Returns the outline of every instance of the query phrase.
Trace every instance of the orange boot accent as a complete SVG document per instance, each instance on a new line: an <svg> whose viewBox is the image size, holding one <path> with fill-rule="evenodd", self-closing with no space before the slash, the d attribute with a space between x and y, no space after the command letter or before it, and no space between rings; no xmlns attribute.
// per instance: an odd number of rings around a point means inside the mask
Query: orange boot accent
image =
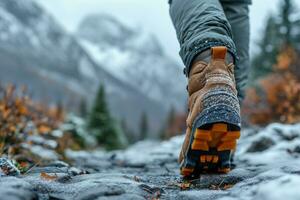
<svg viewBox="0 0 300 200"><path fill-rule="evenodd" d="M240 131L228 131L229 125L222 123L217 123L213 124L209 130L206 130L199 128L194 132L193 139L190 147L192 152L197 152L198 156L200 154L198 162L200 162L196 166L200 166L203 171L201 172L209 172L228 173L230 170L230 168L220 168L221 164L225 161L221 159L224 152L229 154L236 149L237 141L240 136ZM183 167L181 169L181 174L184 176L191 176L195 172L195 168Z"/></svg>
<svg viewBox="0 0 300 200"><path fill-rule="evenodd" d="M236 148L236 141L234 140L232 141L227 141L220 144L217 149L219 151L231 150L235 150Z"/></svg>
<svg viewBox="0 0 300 200"><path fill-rule="evenodd" d="M207 142L199 140L197 140L195 139L192 145L192 149L195 150L200 150L207 151L209 150L209 146L208 146Z"/></svg>
<svg viewBox="0 0 300 200"><path fill-rule="evenodd" d="M200 161L201 163L205 163L206 161L206 156L205 155L201 155L200 157Z"/></svg>
<svg viewBox="0 0 300 200"><path fill-rule="evenodd" d="M227 124L219 123L217 123L213 125L212 130L214 132L227 132Z"/></svg>
<svg viewBox="0 0 300 200"><path fill-rule="evenodd" d="M206 161L208 162L212 162L213 158L213 156L209 155L206 156Z"/></svg>
<svg viewBox="0 0 300 200"><path fill-rule="evenodd" d="M212 163L213 162L214 163L218 163L219 157L218 156L214 156L213 159Z"/></svg>
<svg viewBox="0 0 300 200"><path fill-rule="evenodd" d="M194 138L201 140L207 141L211 141L212 140L211 133L209 130L206 130L196 129L196 133L194 134Z"/></svg>
<svg viewBox="0 0 300 200"><path fill-rule="evenodd" d="M192 168L182 168L181 170L181 174L184 176L189 176L193 173L194 169Z"/></svg>
<svg viewBox="0 0 300 200"><path fill-rule="evenodd" d="M232 170L229 168L224 168L222 169L218 169L218 172L221 173L228 173Z"/></svg>

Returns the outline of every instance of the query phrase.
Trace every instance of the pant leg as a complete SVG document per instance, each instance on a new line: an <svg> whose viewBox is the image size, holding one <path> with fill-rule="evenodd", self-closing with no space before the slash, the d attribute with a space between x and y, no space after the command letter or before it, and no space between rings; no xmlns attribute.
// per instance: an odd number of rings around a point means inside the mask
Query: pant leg
<svg viewBox="0 0 300 200"><path fill-rule="evenodd" d="M230 24L227 19L225 15L222 7L219 0L170 0L170 15L175 28L180 45L181 49L180 51L180 55L186 67L185 70L186 74L188 74L192 61L197 54L210 48L214 46L227 46L228 50L232 53L235 59L237 58L237 54L235 45L232 38L232 32Z"/></svg>
<svg viewBox="0 0 300 200"><path fill-rule="evenodd" d="M237 53L239 57L239 60L237 60L235 68L235 77L240 101L242 101L244 97L244 91L247 83L249 68L250 70L249 49L250 30L249 19L249 5L252 1L242 0L237 0L234 2L229 2L229 0L220 0L227 18L232 27L233 39L237 49Z"/></svg>

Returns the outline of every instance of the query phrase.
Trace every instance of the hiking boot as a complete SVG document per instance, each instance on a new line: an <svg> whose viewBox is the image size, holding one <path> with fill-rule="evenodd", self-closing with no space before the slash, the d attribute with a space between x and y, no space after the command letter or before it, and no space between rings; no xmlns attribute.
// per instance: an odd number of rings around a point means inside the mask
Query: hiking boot
<svg viewBox="0 0 300 200"><path fill-rule="evenodd" d="M187 126L186 135L179 158L181 174L186 177L207 172L213 172L226 173L230 171L231 167L231 160L236 146L237 140L240 136L241 121L240 116L240 107L234 77L234 68L233 59L230 53L227 53L227 47L220 46L211 48L208 52L201 53L195 60L189 74L188 90L189 94L189 114L186 122Z"/></svg>

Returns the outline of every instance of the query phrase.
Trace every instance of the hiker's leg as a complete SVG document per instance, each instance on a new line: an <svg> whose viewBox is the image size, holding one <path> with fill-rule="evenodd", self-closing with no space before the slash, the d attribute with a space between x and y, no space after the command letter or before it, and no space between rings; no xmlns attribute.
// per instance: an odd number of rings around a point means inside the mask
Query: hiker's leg
<svg viewBox="0 0 300 200"><path fill-rule="evenodd" d="M235 1L221 0L222 5L226 16L232 28L233 38L235 44L237 49L237 53L239 57L236 63L235 70L235 76L238 92L239 90L239 98L242 99L244 98L244 92L248 77L248 72L250 67L249 52L250 25L249 24L249 7L250 1Z"/></svg>
<svg viewBox="0 0 300 200"><path fill-rule="evenodd" d="M230 24L226 17L222 6L219 0L171 0L170 12L177 34L181 47L180 54L186 67L186 73L188 77L189 111L187 122L186 134L179 157L181 175L188 177L201 174L202 172L211 171L223 173L229 172L231 168L232 153L236 146L236 141L240 135L241 122L240 113L240 108L233 71L234 71L234 63L237 59L237 55Z"/></svg>
<svg viewBox="0 0 300 200"><path fill-rule="evenodd" d="M181 48L180 55L186 67L186 73L188 74L191 67L192 62L196 55L214 46L226 46L236 59L236 50L235 45L232 39L232 33L230 24L227 19L225 15L222 7L219 0L170 0L170 12L171 18L173 22Z"/></svg>

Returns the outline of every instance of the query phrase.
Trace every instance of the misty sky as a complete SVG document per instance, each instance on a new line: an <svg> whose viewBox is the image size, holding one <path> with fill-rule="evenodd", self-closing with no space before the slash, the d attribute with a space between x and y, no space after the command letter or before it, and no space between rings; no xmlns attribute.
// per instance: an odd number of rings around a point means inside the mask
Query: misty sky
<svg viewBox="0 0 300 200"><path fill-rule="evenodd" d="M71 32L75 31L80 20L86 15L90 13L106 13L115 16L124 23L132 27L139 27L157 35L169 55L178 60L179 60L178 52L179 48L174 29L170 20L167 0L35 0L42 4L44 8L49 11L64 25L67 30ZM261 35L263 29L263 25L268 14L275 11L278 6L279 0L253 0L253 4L250 8L251 26L251 41L252 51L254 50L255 42Z"/></svg>

